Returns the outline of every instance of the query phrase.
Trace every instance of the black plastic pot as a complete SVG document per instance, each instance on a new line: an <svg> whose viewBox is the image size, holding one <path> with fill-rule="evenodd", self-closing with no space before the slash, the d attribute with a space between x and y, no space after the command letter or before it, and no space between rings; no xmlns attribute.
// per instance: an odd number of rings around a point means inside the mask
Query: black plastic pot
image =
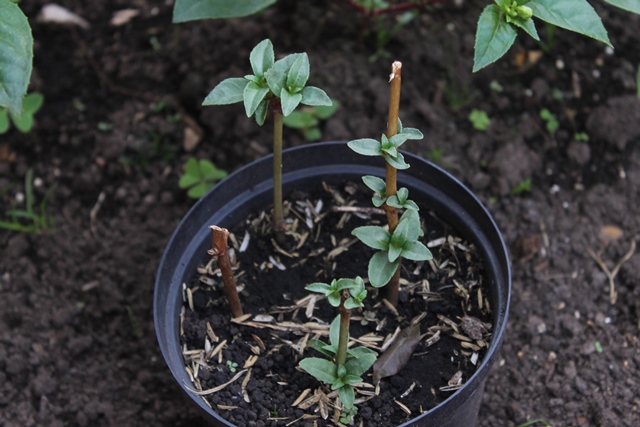
<svg viewBox="0 0 640 427"><path fill-rule="evenodd" d="M450 224L466 239L476 245L484 262L489 280L491 305L493 309L493 337L486 355L475 373L464 386L436 407L402 426L470 427L475 425L487 375L498 354L505 330L511 293L511 276L507 250L497 226L484 206L463 184L447 172L417 156L405 153L405 157L411 168L398 174L398 184L409 188L412 199L429 207ZM162 353L176 381L215 426L233 426L211 409L201 398L189 392L186 386L191 384L184 364L179 341L179 320L182 304L181 285L191 280L211 243L209 225L232 227L248 215L271 204L272 196L272 158L269 156L247 165L220 182L191 209L176 229L163 255L156 279L154 299L154 316L156 332ZM344 142L328 142L288 149L283 154L284 173L283 178L284 192L318 184L323 181L330 183L359 180L362 175L384 176L384 163L379 157L365 157L352 152Z"/></svg>

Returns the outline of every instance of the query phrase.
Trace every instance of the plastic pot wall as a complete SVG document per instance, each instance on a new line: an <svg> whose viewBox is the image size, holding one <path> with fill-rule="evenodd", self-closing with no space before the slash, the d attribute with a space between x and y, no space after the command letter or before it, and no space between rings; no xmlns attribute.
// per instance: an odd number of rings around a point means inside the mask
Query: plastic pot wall
<svg viewBox="0 0 640 427"><path fill-rule="evenodd" d="M219 183L193 206L177 227L163 255L156 279L154 298L154 318L157 337L163 355L177 382L214 426L233 426L208 407L202 398L191 393L187 389L191 382L185 368L179 342L179 320L182 303L182 284L191 281L211 244L209 225L231 228L251 212L258 211L272 204L272 157L268 156L243 167ZM493 363L497 357L506 326L511 288L511 278L507 250L497 226L484 206L464 185L447 172L419 157L404 152L409 169L398 173L398 185L407 187L413 200L430 208L451 225L467 240L475 244L484 262L489 280L491 305L493 309L493 337L486 355L475 373L464 386L439 405L402 426L470 427L475 425L486 378ZM362 175L376 175L384 178L384 161L378 157L365 157L352 152L344 142L328 142L297 147L283 152L283 186L285 197L288 191L317 185L324 181L330 184L350 181L359 181Z"/></svg>

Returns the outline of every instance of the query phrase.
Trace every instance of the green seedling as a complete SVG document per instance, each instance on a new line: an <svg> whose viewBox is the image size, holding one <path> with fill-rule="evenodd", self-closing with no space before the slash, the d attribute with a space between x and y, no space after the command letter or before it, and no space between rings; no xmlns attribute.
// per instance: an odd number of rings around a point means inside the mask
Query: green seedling
<svg viewBox="0 0 640 427"><path fill-rule="evenodd" d="M235 373L237 371L238 363L234 362L230 360L228 360L227 359L226 364L229 369L231 373Z"/></svg>
<svg viewBox="0 0 640 427"><path fill-rule="evenodd" d="M24 200L25 206L24 210L16 207L5 212L5 216L11 219L8 221L4 220L0 220L0 228L21 232L36 233L51 232L54 228L54 219L47 214L46 204L55 186L52 186L45 194L40 204L36 207L33 189L33 170L29 169L25 177L25 196Z"/></svg>
<svg viewBox="0 0 640 427"><path fill-rule="evenodd" d="M413 128L404 128L398 117L401 79L401 63L394 61L390 82L391 83L387 133L383 134L380 141L368 138L349 141L348 146L357 153L368 156L380 156L386 161L386 177L385 181L375 177L363 177L363 182L376 193L372 202L383 207L387 215L388 231L381 227L367 226L356 228L352 233L368 246L378 250L370 260L368 270L369 282L376 287L382 287L388 283L387 300L397 306L401 257L417 261L431 259L431 252L417 239L423 235L416 204L408 199L408 189L397 189L397 171L410 168L399 149L407 140L418 140L423 138L422 132ZM399 220L399 212L402 208L406 210Z"/></svg>
<svg viewBox="0 0 640 427"><path fill-rule="evenodd" d="M588 142L589 140L589 135L585 132L579 132L574 135L574 139L575 141Z"/></svg>
<svg viewBox="0 0 640 427"><path fill-rule="evenodd" d="M44 101L44 96L40 93L34 92L25 96L25 97L22 103L22 111L20 115L16 115L8 108L0 108L0 134L6 133L10 127L11 121L19 131L23 133L28 133L33 129L34 123L34 115L41 107Z"/></svg>
<svg viewBox="0 0 640 427"><path fill-rule="evenodd" d="M555 115L545 108L544 108L539 112L540 117L545 123L545 127L550 134L554 134L559 128L559 123Z"/></svg>
<svg viewBox="0 0 640 427"><path fill-rule="evenodd" d="M473 109L469 115L468 118L474 128L475 129L481 131L486 131L490 125L491 121L486 112L482 110L477 109Z"/></svg>
<svg viewBox="0 0 640 427"><path fill-rule="evenodd" d="M323 90L307 84L310 72L309 60L306 53L291 54L275 62L273 45L267 38L254 47L250 55L250 63L254 74L248 75L242 78L229 78L218 84L204 100L203 105L222 105L243 102L247 116L254 117L258 125L263 125L270 110L273 116L274 128L273 153L273 177L274 181L273 204L273 227L280 236L286 227L283 214L282 191L282 150L283 118L288 116L301 104L314 107L319 106L332 106L331 100Z"/></svg>
<svg viewBox="0 0 640 427"><path fill-rule="evenodd" d="M190 198L198 199L208 192L217 182L227 176L227 172L217 168L211 161L204 159L197 159L192 157L184 164L184 172L181 176L178 184L181 189L188 189L187 194Z"/></svg>
<svg viewBox="0 0 640 427"><path fill-rule="evenodd" d="M363 155L383 157L386 165L386 180L373 176L362 176L363 183L374 192L372 202L374 206L383 208L387 212L388 229L376 226L359 226L351 232L365 244L377 250L369 262L368 278L371 285L378 288L390 283L386 299L397 306L401 258L416 260L427 260L432 258L431 252L418 240L423 233L418 212L418 205L408 197L410 192L405 188L397 189L397 170L409 168L398 148L409 139L420 139L424 136L419 130L403 127L398 115L400 97L401 63L395 61L392 67L391 84L387 132L378 140L368 138L351 141L347 145L355 152ZM362 377L373 365L375 381L398 372L407 362L415 348L410 338L420 335L418 325L405 334L409 339L404 352L395 350L381 355L382 364L376 367L377 353L364 347L349 347L349 326L352 310L362 310L367 293L364 281L360 276L354 279L336 278L329 284L320 282L309 284L305 289L323 295L333 307L337 308L339 314L331 323L328 343L318 340L309 340L307 347L317 351L325 357L309 357L300 361L299 366L320 381L329 385L332 390L337 390L342 405L340 419L342 424L350 424L357 413L355 402L355 385L364 381ZM400 219L398 211L403 211Z"/></svg>
<svg viewBox="0 0 640 427"><path fill-rule="evenodd" d="M319 141L322 137L322 133L319 127L320 120L326 120L335 114L339 106L338 101L332 99L332 106L325 106L307 107L294 111L289 116L284 117L283 124L287 127L300 130L307 141Z"/></svg>
<svg viewBox="0 0 640 427"><path fill-rule="evenodd" d="M531 192L532 185L531 183L531 179L527 178L516 185L510 192L510 194L515 195L520 194L524 192Z"/></svg>

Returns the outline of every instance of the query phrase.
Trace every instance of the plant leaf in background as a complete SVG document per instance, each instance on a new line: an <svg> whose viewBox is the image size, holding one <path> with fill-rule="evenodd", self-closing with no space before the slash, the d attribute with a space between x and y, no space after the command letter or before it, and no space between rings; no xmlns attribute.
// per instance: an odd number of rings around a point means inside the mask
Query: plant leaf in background
<svg viewBox="0 0 640 427"><path fill-rule="evenodd" d="M603 0L612 5L620 8L624 10L638 14L640 14L640 1L636 0Z"/></svg>
<svg viewBox="0 0 640 427"><path fill-rule="evenodd" d="M188 189L188 196L197 199L203 196L209 189L213 187L215 183L226 176L227 172L217 168L213 163L208 160L204 159L197 160L196 158L190 158L184 166L184 173L180 178L179 183L179 187L183 189Z"/></svg>
<svg viewBox="0 0 640 427"><path fill-rule="evenodd" d="M606 30L599 16L590 4L585 0L532 0L526 4L532 9L534 16L556 26L588 36L611 46Z"/></svg>
<svg viewBox="0 0 640 427"><path fill-rule="evenodd" d="M30 26L26 17L17 4L7 0L0 0L0 107L7 107L14 115L19 116L22 111L22 103L31 77L33 53L33 39Z"/></svg>
<svg viewBox="0 0 640 427"><path fill-rule="evenodd" d="M253 14L275 3L277 0L176 0L173 11L173 23L179 23L194 20L241 17Z"/></svg>
<svg viewBox="0 0 640 427"><path fill-rule="evenodd" d="M23 105L22 114L19 116L10 113L11 118L17 129L23 133L28 133L32 130L34 119L33 120L34 115L41 107L44 101L44 96L40 93L35 92L27 95L23 101Z"/></svg>
<svg viewBox="0 0 640 427"><path fill-rule="evenodd" d="M496 5L488 5L482 12L478 22L474 52L474 58L473 73L494 62L505 54L513 44L517 35L517 30L502 17L500 8Z"/></svg>

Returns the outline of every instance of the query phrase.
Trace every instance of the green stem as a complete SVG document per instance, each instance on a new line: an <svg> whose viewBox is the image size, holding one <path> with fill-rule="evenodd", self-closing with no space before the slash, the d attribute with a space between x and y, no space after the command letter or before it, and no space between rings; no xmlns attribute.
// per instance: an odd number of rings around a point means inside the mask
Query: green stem
<svg viewBox="0 0 640 427"><path fill-rule="evenodd" d="M387 131L386 135L389 139L396 135L398 130L399 105L400 101L402 64L396 60L392 65L392 72L390 76L390 93L389 108L387 124ZM397 169L386 162L386 198L393 196L397 193ZM397 269L387 287L387 299L393 306L397 306L398 300L400 269L400 262ZM386 212L389 226L389 231L392 235L398 224L398 213L397 209L385 203L384 208Z"/></svg>
<svg viewBox="0 0 640 427"><path fill-rule="evenodd" d="M273 178L274 182L273 199L273 227L277 234L286 228L284 219L283 210L282 181L282 157L283 135L283 115L281 109L279 108L273 112L274 122L274 135L273 158Z"/></svg>
<svg viewBox="0 0 640 427"><path fill-rule="evenodd" d="M349 337L349 329L351 313L351 310L345 308L344 303L349 296L348 291L343 291L341 298L341 302L339 307L340 319L340 326L338 348L337 353L337 357L336 361L338 365L344 365L346 361L347 352Z"/></svg>

